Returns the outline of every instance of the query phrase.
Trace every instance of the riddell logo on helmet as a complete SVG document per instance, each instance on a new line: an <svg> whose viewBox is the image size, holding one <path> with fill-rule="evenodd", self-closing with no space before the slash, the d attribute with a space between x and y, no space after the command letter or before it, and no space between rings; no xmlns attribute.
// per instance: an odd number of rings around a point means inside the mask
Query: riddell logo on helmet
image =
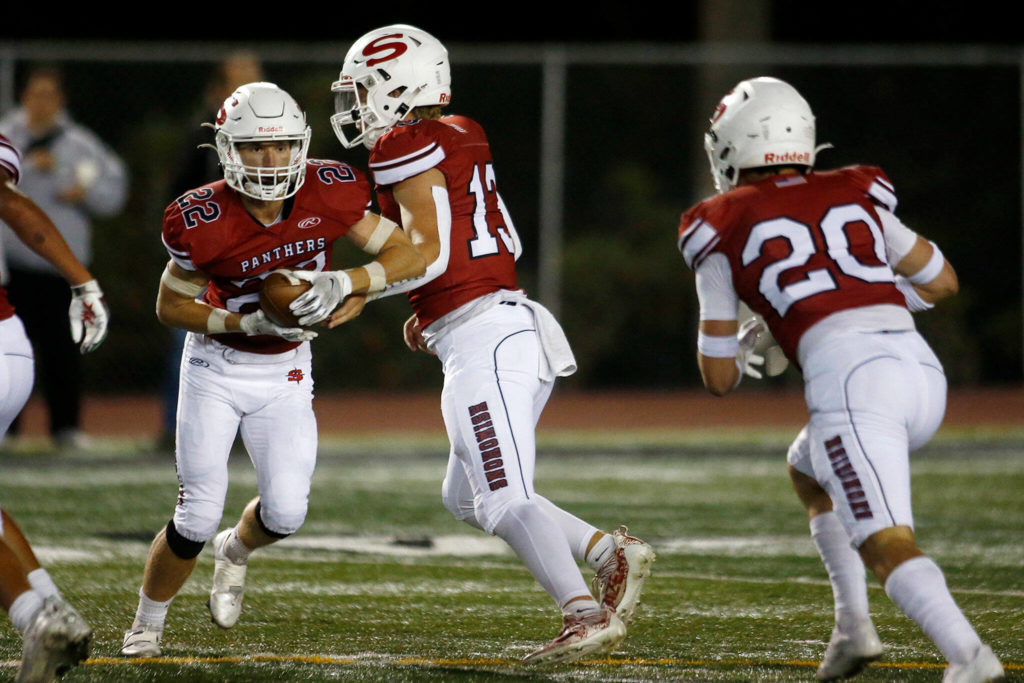
<svg viewBox="0 0 1024 683"><path fill-rule="evenodd" d="M283 131L283 126L258 126L258 132L263 133L277 133Z"/></svg>
<svg viewBox="0 0 1024 683"><path fill-rule="evenodd" d="M447 104L450 100L450 96L446 94L442 93L439 97L439 103L442 104Z"/></svg>
<svg viewBox="0 0 1024 683"><path fill-rule="evenodd" d="M788 152L779 154L773 153L765 153L763 162L767 165L772 165L784 163L793 163L810 164L810 154L805 152L800 153Z"/></svg>

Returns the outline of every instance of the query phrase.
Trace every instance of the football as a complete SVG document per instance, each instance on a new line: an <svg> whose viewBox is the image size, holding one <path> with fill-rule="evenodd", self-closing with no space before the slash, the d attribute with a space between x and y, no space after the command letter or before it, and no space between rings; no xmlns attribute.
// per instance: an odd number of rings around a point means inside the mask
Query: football
<svg viewBox="0 0 1024 683"><path fill-rule="evenodd" d="M259 294L259 303L262 310L271 321L283 327L299 327L297 318L290 310L289 305L292 301L311 287L309 282L296 278L284 271L273 271L264 279Z"/></svg>

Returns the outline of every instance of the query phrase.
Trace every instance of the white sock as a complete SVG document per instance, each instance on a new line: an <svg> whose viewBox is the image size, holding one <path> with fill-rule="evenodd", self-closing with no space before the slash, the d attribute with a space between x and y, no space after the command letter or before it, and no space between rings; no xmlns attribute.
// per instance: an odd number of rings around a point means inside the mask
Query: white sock
<svg viewBox="0 0 1024 683"><path fill-rule="evenodd" d="M9 617L12 623L19 633L24 634L27 629L33 620L38 611L42 608L44 599L35 589L22 592L13 602L8 612Z"/></svg>
<svg viewBox="0 0 1024 683"><path fill-rule="evenodd" d="M231 562L237 565L243 565L247 563L248 556L251 554L252 550L242 543L239 537L237 527L236 526L226 540L222 548L225 555Z"/></svg>
<svg viewBox="0 0 1024 683"><path fill-rule="evenodd" d="M538 582L560 607L572 612L582 609L600 609L592 598L563 533L538 505L525 501L510 506L496 526L495 533L509 545ZM569 601L582 596L587 596L585 600Z"/></svg>
<svg viewBox="0 0 1024 683"><path fill-rule="evenodd" d="M590 568L595 571L601 567L607 559L617 548L614 538L611 534L600 532L595 533L603 533L602 537L594 544L589 553L584 549L584 560ZM587 544L590 543L588 538Z"/></svg>
<svg viewBox="0 0 1024 683"><path fill-rule="evenodd" d="M867 593L866 572L863 562L858 553L851 546L850 539L837 514L828 512L816 516L810 520L811 537L825 566L832 588L834 600L835 626L840 630L848 632L858 623L870 618Z"/></svg>
<svg viewBox="0 0 1024 683"><path fill-rule="evenodd" d="M534 494L532 500L539 505L546 515L561 528L570 546L574 559L578 562L585 562L594 569L598 568L587 557L587 548L593 535L599 532L597 528L567 512L542 496Z"/></svg>
<svg viewBox="0 0 1024 683"><path fill-rule="evenodd" d="M908 617L918 624L951 664L961 664L969 662L982 644L977 634L955 602L949 591L941 570L932 559L926 556L918 556L899 565L889 576L885 585L886 593Z"/></svg>
<svg viewBox="0 0 1024 683"><path fill-rule="evenodd" d="M39 568L28 573L27 577L31 587L44 598L54 596L60 597L60 591L45 568Z"/></svg>
<svg viewBox="0 0 1024 683"><path fill-rule="evenodd" d="M163 630L169 607L173 599L162 602L149 599L140 588L139 594L140 598L134 622L133 623L133 629L145 626L150 630L161 631Z"/></svg>

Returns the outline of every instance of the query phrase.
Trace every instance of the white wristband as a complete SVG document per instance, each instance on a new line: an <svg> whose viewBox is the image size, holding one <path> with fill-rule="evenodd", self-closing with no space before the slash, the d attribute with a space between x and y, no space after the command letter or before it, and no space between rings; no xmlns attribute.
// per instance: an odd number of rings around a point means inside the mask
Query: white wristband
<svg viewBox="0 0 1024 683"><path fill-rule="evenodd" d="M698 352L705 357L725 358L736 357L739 347L738 340L736 335L721 336L711 336L699 331L697 343Z"/></svg>
<svg viewBox="0 0 1024 683"><path fill-rule="evenodd" d="M943 269L945 262L944 256L939 248L935 243L930 241L933 248L933 253L927 264L919 271L907 277L907 280L913 284L922 285L929 283L937 277Z"/></svg>
<svg viewBox="0 0 1024 683"><path fill-rule="evenodd" d="M229 314L227 310L216 308L212 308L207 321L207 334L218 334L226 332L226 320Z"/></svg>

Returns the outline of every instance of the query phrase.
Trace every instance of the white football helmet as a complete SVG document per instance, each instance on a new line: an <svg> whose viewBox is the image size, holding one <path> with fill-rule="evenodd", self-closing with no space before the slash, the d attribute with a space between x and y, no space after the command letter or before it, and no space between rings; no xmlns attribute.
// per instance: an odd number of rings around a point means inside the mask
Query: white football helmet
<svg viewBox="0 0 1024 683"><path fill-rule="evenodd" d="M410 25L396 24L371 31L355 42L346 55L338 80L331 85L335 96L335 113L330 120L339 141L348 149L361 143L370 149L380 136L405 117L412 108L420 106L447 105L451 98L451 76L447 50L436 38L424 31Z"/></svg>
<svg viewBox="0 0 1024 683"><path fill-rule="evenodd" d="M705 135L705 146L716 188L721 193L736 187L740 170L785 165L813 167L817 151L830 145L815 146L815 120L809 105L796 89L784 81L768 76L741 81L721 100L712 117L710 128Z"/></svg>
<svg viewBox="0 0 1024 683"><path fill-rule="evenodd" d="M255 82L241 86L227 98L218 113L214 127L216 147L227 184L239 192L253 198L266 201L285 199L295 194L304 182L311 129L307 124L305 114L291 96L275 84L266 82ZM280 167L247 166L242 160L238 148L239 143L253 142L290 141L292 152L288 165Z"/></svg>

